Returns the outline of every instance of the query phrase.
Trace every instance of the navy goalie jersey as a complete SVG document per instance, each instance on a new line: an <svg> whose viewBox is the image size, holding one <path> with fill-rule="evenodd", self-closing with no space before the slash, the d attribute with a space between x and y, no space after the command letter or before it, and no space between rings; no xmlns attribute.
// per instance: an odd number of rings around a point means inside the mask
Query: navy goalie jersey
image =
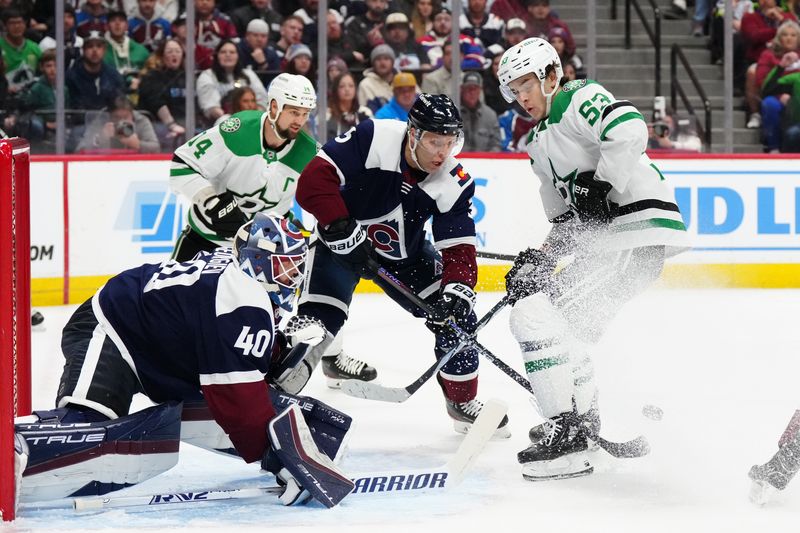
<svg viewBox="0 0 800 533"><path fill-rule="evenodd" d="M348 132L328 141L302 173L298 184L297 202L324 226L340 218L353 217L362 224L379 255L386 260L396 262L418 256L425 239L425 223L430 218L434 246L442 253L444 264L443 285L454 280L474 287L476 279L475 248L475 225L471 215L471 202L475 189L474 181L456 159L449 156L440 168L429 174L411 168L403 156L406 140L406 123L394 120L366 120Z"/></svg>
<svg viewBox="0 0 800 533"><path fill-rule="evenodd" d="M181 263L170 261L159 264L148 264L125 271L114 277L95 295L92 303L95 315L137 375L146 395L156 402L196 398L201 391L215 419L229 436L242 457L249 462L260 458L266 447L267 423L275 414L264 378L268 371L276 332L270 298L261 285L238 268L229 249L218 249L213 253L201 253L192 261Z"/></svg>

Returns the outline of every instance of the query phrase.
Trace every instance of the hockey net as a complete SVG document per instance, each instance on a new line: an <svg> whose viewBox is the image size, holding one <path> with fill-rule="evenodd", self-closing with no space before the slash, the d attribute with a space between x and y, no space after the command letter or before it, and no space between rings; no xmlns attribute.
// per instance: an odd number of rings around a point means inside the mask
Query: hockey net
<svg viewBox="0 0 800 533"><path fill-rule="evenodd" d="M6 522L15 519L14 500L14 417L29 414L31 409L30 365L31 337L30 285L29 148L27 140L15 138L0 140L0 518Z"/></svg>

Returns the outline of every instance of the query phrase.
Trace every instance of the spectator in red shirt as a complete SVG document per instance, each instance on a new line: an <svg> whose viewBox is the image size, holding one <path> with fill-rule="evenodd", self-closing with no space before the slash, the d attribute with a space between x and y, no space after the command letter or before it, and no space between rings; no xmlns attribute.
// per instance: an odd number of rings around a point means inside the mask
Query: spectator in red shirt
<svg viewBox="0 0 800 533"><path fill-rule="evenodd" d="M491 4L490 13L495 15L505 21L513 18L526 19L528 12L522 0L496 0Z"/></svg>
<svg viewBox="0 0 800 533"><path fill-rule="evenodd" d="M229 39L238 43L238 33L234 24L228 16L216 9L216 0L195 0L195 5L197 21L196 25L197 29L196 39L197 43L209 48L214 49L222 40Z"/></svg>

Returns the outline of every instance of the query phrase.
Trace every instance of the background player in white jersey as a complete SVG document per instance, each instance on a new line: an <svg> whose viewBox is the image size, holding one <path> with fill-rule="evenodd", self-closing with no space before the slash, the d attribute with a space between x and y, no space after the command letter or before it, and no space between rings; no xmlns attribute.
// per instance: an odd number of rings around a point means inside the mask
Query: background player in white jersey
<svg viewBox="0 0 800 533"><path fill-rule="evenodd" d="M198 251L210 251L219 246L228 246L239 227L259 211L292 219L291 207L300 173L317 152L319 144L302 129L316 105L316 94L310 81L303 76L282 73L273 80L268 89L268 111L243 111L191 139L174 152L169 179L171 188L191 201L192 205L188 215L188 225L176 243L173 258L179 261L191 259Z"/></svg>
<svg viewBox="0 0 800 533"><path fill-rule="evenodd" d="M66 360L54 408L16 421L19 473L23 501L103 494L140 482L176 464L179 439L226 453L239 455L248 463L258 461L286 487L280 501L288 505L304 499L309 493L329 508L350 492L354 486L331 462L340 454L351 418L311 398L290 397L267 384L279 367L287 336L293 344L313 344L325 338L321 324L299 317L282 332L276 328L275 310L287 307L304 274L307 246L301 233L286 220L260 213L237 232L233 247L198 253L192 261L142 265L111 278L91 299L79 306L64 328L61 347ZM144 393L157 406L129 414L134 394Z"/></svg>
<svg viewBox="0 0 800 533"><path fill-rule="evenodd" d="M299 313L320 319L329 333L336 335L347 317L354 290L361 278L374 278L375 265L384 267L435 309L427 324L436 333L435 357L440 358L459 343L445 320L452 316L464 330L473 328L476 321L473 309L477 276L474 221L470 211L475 188L473 179L454 157L463 145L463 126L459 111L447 95L421 94L412 106L407 124L394 120L367 120L343 135L329 141L302 173L297 192L298 203L316 218L315 245L309 255L309 273L300 296ZM458 431L466 431L483 407L477 399L478 359L474 349L464 349L443 365L437 376L446 400L446 408ZM297 367L297 372L284 382L290 392L301 390L319 360L326 341L312 350ZM374 282L395 301L417 317L425 315L390 283L377 277ZM425 239L425 222L430 218L434 244ZM499 433L507 436L505 417Z"/></svg>
<svg viewBox="0 0 800 533"><path fill-rule="evenodd" d="M593 472L587 456L587 437L597 436L600 426L590 349L621 306L659 277L665 258L687 246L685 227L671 191L665 184L663 175L645 154L649 135L644 119L630 102L621 101L592 79L565 82L558 54L547 41L532 37L505 51L498 70L501 92L510 103L515 100L538 122L529 135L527 148L533 170L541 181L540 192L546 215L554 225L541 248L522 251L506 279L507 294L514 305L510 319L511 331L520 344L526 369L539 409L547 422L530 430L532 445L518 454L525 479L535 480L573 477ZM556 261L571 254L575 261L556 273Z"/></svg>

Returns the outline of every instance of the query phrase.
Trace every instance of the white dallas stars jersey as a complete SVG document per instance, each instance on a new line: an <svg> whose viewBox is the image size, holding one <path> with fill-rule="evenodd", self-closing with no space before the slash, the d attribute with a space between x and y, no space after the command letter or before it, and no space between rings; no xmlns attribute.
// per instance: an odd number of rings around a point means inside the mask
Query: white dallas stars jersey
<svg viewBox="0 0 800 533"><path fill-rule="evenodd" d="M598 246L610 251L653 245L666 245L668 255L674 255L687 247L689 239L672 191L666 185L662 174L645 153L648 140L647 126L643 117L630 102L616 100L612 94L592 80L575 80L565 84L553 99L549 117L538 124L529 135L527 149L533 169L541 181L540 191L546 215L551 220L574 209L574 180L578 173L593 170L597 179L610 183L613 187L608 196L614 217L607 234L597 242Z"/></svg>
<svg viewBox="0 0 800 533"><path fill-rule="evenodd" d="M172 190L194 200L197 193L211 186L215 195L228 190L234 194L238 201L240 209L250 218L259 211L286 217L292 204L299 176L305 166L315 155L319 148L317 142L302 130L297 137L277 152L265 144L263 134L267 113L262 111L243 111L232 116L218 126L199 134L177 149L171 165L170 182ZM190 209L188 217L190 226L205 238L218 244L227 243L193 215Z"/></svg>

